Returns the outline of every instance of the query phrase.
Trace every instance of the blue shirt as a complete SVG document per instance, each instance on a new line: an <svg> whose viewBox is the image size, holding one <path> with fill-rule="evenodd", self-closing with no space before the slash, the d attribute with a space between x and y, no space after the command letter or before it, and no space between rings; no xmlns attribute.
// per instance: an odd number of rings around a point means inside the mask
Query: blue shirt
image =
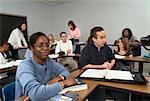
<svg viewBox="0 0 150 101"><path fill-rule="evenodd" d="M32 58L32 51L28 48L25 53L24 58L29 59L27 58Z"/></svg>
<svg viewBox="0 0 150 101"><path fill-rule="evenodd" d="M69 76L69 72L61 65L50 58L47 58L44 64L45 65L38 64L31 58L30 58L28 59L23 60L23 62L18 66L16 74L16 82L15 89L16 99L24 95L25 96L29 96L31 100L36 101L43 101L48 99L54 96L59 93L62 89L61 84L58 82L54 83L50 85L46 84L55 76L61 75L67 77Z"/></svg>

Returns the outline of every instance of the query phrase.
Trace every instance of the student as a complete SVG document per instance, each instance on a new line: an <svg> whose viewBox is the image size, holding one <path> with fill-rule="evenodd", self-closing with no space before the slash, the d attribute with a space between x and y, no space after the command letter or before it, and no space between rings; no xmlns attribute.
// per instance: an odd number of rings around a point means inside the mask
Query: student
<svg viewBox="0 0 150 101"><path fill-rule="evenodd" d="M38 32L31 35L29 43L30 47L31 50L33 54L32 58L26 59L19 65L17 69L16 76L15 89L16 99L22 96L27 96L33 101L44 101L49 99L57 94L65 87L70 86L76 84L76 80L70 77L68 79L69 73L62 65L61 65L55 62L55 61L48 57L49 51L49 41L46 35L40 32Z"/></svg>
<svg viewBox="0 0 150 101"><path fill-rule="evenodd" d="M71 41L72 40L73 44L73 46L75 42L79 42L80 36L81 36L80 29L75 25L73 21L69 21L68 23L69 29L69 33ZM76 47L74 53L80 53L80 45L76 45Z"/></svg>
<svg viewBox="0 0 150 101"><path fill-rule="evenodd" d="M115 49L114 50L114 54L121 55L122 56L126 56L133 57L133 55L131 49L129 47L128 39L123 37L119 39L116 43L116 45L117 45L119 46ZM129 64L130 63L122 60L117 60L116 62L116 66L117 66L119 70L131 70L131 68L130 68L132 64L131 63Z"/></svg>
<svg viewBox="0 0 150 101"><path fill-rule="evenodd" d="M52 34L48 34L49 41L50 47L53 45L57 44L57 40L55 40L54 36Z"/></svg>
<svg viewBox="0 0 150 101"><path fill-rule="evenodd" d="M133 56L140 56L141 54L141 47L139 42L132 33L131 29L129 28L124 28L122 32L122 37L124 37L128 39L130 49L132 50L133 54Z"/></svg>
<svg viewBox="0 0 150 101"><path fill-rule="evenodd" d="M55 50L57 42L57 40L55 40L54 36L52 34L48 34L49 41L50 47L50 54L55 54Z"/></svg>
<svg viewBox="0 0 150 101"><path fill-rule="evenodd" d="M16 28L12 31L8 40L8 44L9 42L13 47L15 50L16 59L17 58L19 58L18 54L18 50L19 48L28 47L27 43L24 37L23 33L26 29L26 23L25 22L21 22L17 27L18 28Z"/></svg>
<svg viewBox="0 0 150 101"><path fill-rule="evenodd" d="M93 41L88 44L87 45L83 50L81 55L79 59L79 68L82 69L94 68L101 69L114 69L114 67L113 67L115 63L114 55L113 55L112 51L106 44L106 33L105 33L103 28L101 27L93 27L95 28L91 29L90 37L92 40ZM126 100L124 101L128 100L128 94L111 90L106 90L106 92L104 95L104 92L101 92L100 89L93 92L93 93L89 99L89 100L94 101L104 100L107 98L105 98L107 94L106 93L111 94L114 98L114 99L119 101L119 100L121 101Z"/></svg>
<svg viewBox="0 0 150 101"><path fill-rule="evenodd" d="M0 51L0 64L4 64L8 62L8 60L6 52L9 51L9 44L5 41L4 40L1 44Z"/></svg>
<svg viewBox="0 0 150 101"><path fill-rule="evenodd" d="M67 39L67 35L66 32L61 32L60 34L60 38L61 40L57 42L57 43L55 51L56 54L60 52L64 52L67 56L67 54L72 54L73 52L73 46L71 41ZM76 69L78 68L77 64L73 59L72 57L62 57L64 58L59 58L58 62L64 65L67 64L68 66L68 70L71 72Z"/></svg>
<svg viewBox="0 0 150 101"><path fill-rule="evenodd" d="M83 52L80 57L79 60L79 68L85 69L90 68L95 68L108 69L112 69L112 68L115 63L114 55L113 55L112 51L106 44L106 35L102 27L95 27L91 30L91 34L90 37L92 40L92 42L91 42L84 48L82 52Z"/></svg>

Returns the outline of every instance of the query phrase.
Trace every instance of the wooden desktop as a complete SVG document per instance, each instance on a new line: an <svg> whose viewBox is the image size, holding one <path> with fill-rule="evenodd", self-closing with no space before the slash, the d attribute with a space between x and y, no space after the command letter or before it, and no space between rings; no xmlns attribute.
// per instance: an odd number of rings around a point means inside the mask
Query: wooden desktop
<svg viewBox="0 0 150 101"><path fill-rule="evenodd" d="M84 101L93 90L98 86L104 86L111 87L115 89L115 88L118 89L123 90L128 92L137 94L146 95L150 96L150 81L150 77L146 77L146 78L149 82L149 83L146 84L148 85L134 84L121 83L115 82L111 82L101 81L97 81L89 79L82 79L82 81L88 84L88 89L81 91L76 92L79 94L79 101ZM76 77L77 77L85 70L77 70L73 72L72 71L71 76Z"/></svg>

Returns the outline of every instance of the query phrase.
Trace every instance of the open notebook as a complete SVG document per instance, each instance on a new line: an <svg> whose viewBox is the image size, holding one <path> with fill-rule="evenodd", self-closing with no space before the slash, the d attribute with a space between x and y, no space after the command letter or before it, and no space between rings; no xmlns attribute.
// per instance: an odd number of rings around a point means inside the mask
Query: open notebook
<svg viewBox="0 0 150 101"><path fill-rule="evenodd" d="M113 70L109 70L103 69L105 70L93 69L88 69L84 71L80 76L82 78L98 78L96 79L101 78L108 79L109 80L113 79L117 80L115 79L122 80L128 80L133 81L134 80L131 73L129 72L131 71L125 71Z"/></svg>

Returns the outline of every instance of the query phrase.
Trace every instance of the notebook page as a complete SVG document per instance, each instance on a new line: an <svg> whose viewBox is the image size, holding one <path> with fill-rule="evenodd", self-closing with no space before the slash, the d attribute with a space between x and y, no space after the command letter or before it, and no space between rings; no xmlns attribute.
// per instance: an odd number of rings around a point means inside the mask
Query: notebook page
<svg viewBox="0 0 150 101"><path fill-rule="evenodd" d="M87 69L87 70L83 72L80 76L80 77L84 77L87 78L85 77L90 78L104 78L105 75L108 70L104 69L106 70L93 69Z"/></svg>
<svg viewBox="0 0 150 101"><path fill-rule="evenodd" d="M113 70L109 70L106 75L105 78L108 79L113 79L126 80L134 80L131 73L129 72L131 71L125 71Z"/></svg>

